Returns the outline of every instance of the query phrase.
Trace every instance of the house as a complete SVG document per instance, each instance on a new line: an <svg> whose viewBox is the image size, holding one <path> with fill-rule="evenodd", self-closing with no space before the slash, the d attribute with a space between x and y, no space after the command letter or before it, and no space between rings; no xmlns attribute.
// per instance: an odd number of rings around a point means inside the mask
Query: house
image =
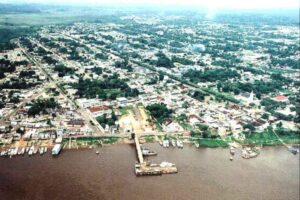
<svg viewBox="0 0 300 200"><path fill-rule="evenodd" d="M72 119L68 121L67 124L68 127L75 127L80 128L84 126L84 121L81 119Z"/></svg>
<svg viewBox="0 0 300 200"><path fill-rule="evenodd" d="M185 130L179 125L180 124L176 122L171 120L167 120L164 124L163 122L162 129L163 127L163 131L168 132L181 132Z"/></svg>
<svg viewBox="0 0 300 200"><path fill-rule="evenodd" d="M109 107L104 105L102 106L97 106L88 108L89 111L92 116L95 117L102 116L104 114L110 115L112 113L112 109Z"/></svg>
<svg viewBox="0 0 300 200"><path fill-rule="evenodd" d="M128 100L128 99L124 97L120 97L116 99L118 103L119 106L122 107L127 106Z"/></svg>
<svg viewBox="0 0 300 200"><path fill-rule="evenodd" d="M188 118L188 119L190 123L190 124L194 125L206 122L199 117L195 115L190 115Z"/></svg>
<svg viewBox="0 0 300 200"><path fill-rule="evenodd" d="M288 102L288 97L281 95L274 97L273 99L278 102Z"/></svg>

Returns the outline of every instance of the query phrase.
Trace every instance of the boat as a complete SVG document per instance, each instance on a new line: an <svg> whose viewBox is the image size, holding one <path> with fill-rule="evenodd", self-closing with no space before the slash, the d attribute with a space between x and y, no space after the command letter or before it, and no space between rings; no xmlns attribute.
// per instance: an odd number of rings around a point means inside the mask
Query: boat
<svg viewBox="0 0 300 200"><path fill-rule="evenodd" d="M235 148L232 146L230 146L230 152L233 156L235 153Z"/></svg>
<svg viewBox="0 0 300 200"><path fill-rule="evenodd" d="M163 147L168 148L169 146L169 140L163 140Z"/></svg>
<svg viewBox="0 0 300 200"><path fill-rule="evenodd" d="M60 144L55 144L52 150L52 155L58 155L60 152L62 148L62 145Z"/></svg>
<svg viewBox="0 0 300 200"><path fill-rule="evenodd" d="M230 161L233 161L233 156L231 156L230 159Z"/></svg>
<svg viewBox="0 0 300 200"><path fill-rule="evenodd" d="M44 147L44 153L46 153L48 149L47 147Z"/></svg>
<svg viewBox="0 0 300 200"><path fill-rule="evenodd" d="M33 150L33 154L36 154L38 151L38 147L34 147Z"/></svg>
<svg viewBox="0 0 300 200"><path fill-rule="evenodd" d="M177 140L177 144L178 148L183 148L183 142L181 140Z"/></svg>
<svg viewBox="0 0 300 200"><path fill-rule="evenodd" d="M297 149L291 146L289 146L288 149L288 151L295 155L298 153L299 153L299 149Z"/></svg>
<svg viewBox="0 0 300 200"><path fill-rule="evenodd" d="M258 156L258 152L254 151L250 148L246 148L242 150L242 157L246 159L253 158Z"/></svg>
<svg viewBox="0 0 300 200"><path fill-rule="evenodd" d="M25 148L24 146L21 151L21 155L24 155L26 149Z"/></svg>
<svg viewBox="0 0 300 200"><path fill-rule="evenodd" d="M42 155L44 152L44 148L42 147L40 147L39 150L40 155Z"/></svg>
<svg viewBox="0 0 300 200"><path fill-rule="evenodd" d="M173 138L171 141L172 146L175 147L176 147L176 142Z"/></svg>
<svg viewBox="0 0 300 200"><path fill-rule="evenodd" d="M195 142L195 147L198 148L200 147L200 144L197 142Z"/></svg>
<svg viewBox="0 0 300 200"><path fill-rule="evenodd" d="M172 163L165 161L163 161L160 165L161 168L170 167L175 167L176 165Z"/></svg>
<svg viewBox="0 0 300 200"><path fill-rule="evenodd" d="M142 154L145 156L152 156L157 155L157 152L150 150L142 150Z"/></svg>
<svg viewBox="0 0 300 200"><path fill-rule="evenodd" d="M14 148L12 148L10 152L10 156L13 156L18 154L18 147Z"/></svg>
<svg viewBox="0 0 300 200"><path fill-rule="evenodd" d="M3 152L2 150L0 155L3 156L7 156L7 150L3 150Z"/></svg>
<svg viewBox="0 0 300 200"><path fill-rule="evenodd" d="M34 148L35 147L31 146L28 152L28 155L31 156L33 154Z"/></svg>
<svg viewBox="0 0 300 200"><path fill-rule="evenodd" d="M20 155L22 154L22 148L19 148L17 154Z"/></svg>
<svg viewBox="0 0 300 200"><path fill-rule="evenodd" d="M25 152L28 153L28 152L30 148L31 147L26 147L26 148Z"/></svg>
<svg viewBox="0 0 300 200"><path fill-rule="evenodd" d="M96 151L96 154L99 155L99 151Z"/></svg>

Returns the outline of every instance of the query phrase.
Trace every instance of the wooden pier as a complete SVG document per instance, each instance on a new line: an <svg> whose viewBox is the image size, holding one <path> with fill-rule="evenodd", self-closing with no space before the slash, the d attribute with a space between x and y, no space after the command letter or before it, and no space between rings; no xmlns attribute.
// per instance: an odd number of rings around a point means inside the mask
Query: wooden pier
<svg viewBox="0 0 300 200"><path fill-rule="evenodd" d="M170 163L164 162L159 165L146 162L144 160L141 147L138 136L135 136L134 138L136 146L137 155L138 157L138 161L135 165L135 173L137 176L152 175L173 174L178 172L177 168L174 164Z"/></svg>
<svg viewBox="0 0 300 200"><path fill-rule="evenodd" d="M144 163L143 154L142 153L141 146L140 145L138 136L135 136L134 138L136 146L137 153L139 162L140 164Z"/></svg>

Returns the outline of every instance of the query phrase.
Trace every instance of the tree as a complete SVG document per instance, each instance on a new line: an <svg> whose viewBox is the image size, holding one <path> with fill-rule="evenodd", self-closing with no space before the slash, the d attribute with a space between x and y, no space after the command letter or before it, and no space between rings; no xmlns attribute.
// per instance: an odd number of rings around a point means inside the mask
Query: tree
<svg viewBox="0 0 300 200"><path fill-rule="evenodd" d="M165 104L160 104L156 103L154 104L148 105L146 108L155 119L160 123L162 123L165 119L170 118L171 115L173 111L172 110L167 108Z"/></svg>

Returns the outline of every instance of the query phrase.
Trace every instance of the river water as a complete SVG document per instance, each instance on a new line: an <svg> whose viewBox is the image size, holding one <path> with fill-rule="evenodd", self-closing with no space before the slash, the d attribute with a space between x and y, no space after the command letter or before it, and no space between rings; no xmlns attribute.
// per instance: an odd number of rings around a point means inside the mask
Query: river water
<svg viewBox="0 0 300 200"><path fill-rule="evenodd" d="M134 173L134 164L137 158L134 146L122 144L110 146L99 149L100 155L95 155L95 150L64 150L58 157L54 158L50 155L20 156L11 159L0 157L0 200L7 200L21 199L30 200L60 200L64 199L73 200L96 199L103 200L107 199L126 200L144 199L163 200L212 200L216 199L245 200L258 200L262 199L273 200L282 199L299 200L299 157L290 153L283 147L269 147L263 148L259 157L247 161L236 154L233 162L229 161L229 150L220 148L213 149L209 148L202 148L198 149L186 145L183 149L172 148L164 149L157 144L149 144L145 145L160 153L155 157L151 157L154 162L159 163L164 160L175 163L179 170L178 174L147 177L136 177Z"/></svg>

